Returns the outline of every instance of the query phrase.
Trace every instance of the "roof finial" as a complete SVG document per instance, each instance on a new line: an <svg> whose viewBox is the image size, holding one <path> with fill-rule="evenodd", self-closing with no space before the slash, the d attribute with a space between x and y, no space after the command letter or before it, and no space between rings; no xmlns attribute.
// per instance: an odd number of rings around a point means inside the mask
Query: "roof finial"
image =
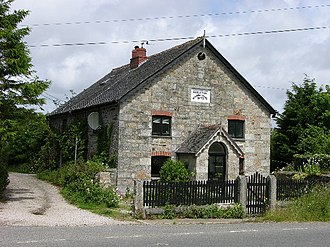
<svg viewBox="0 0 330 247"><path fill-rule="evenodd" d="M203 50L205 47L205 41L206 35L206 31L204 29L203 40Z"/></svg>
<svg viewBox="0 0 330 247"><path fill-rule="evenodd" d="M202 50L197 56L199 60L204 60L206 58L205 51L206 42L205 37L206 37L205 33L206 33L204 29L203 39L203 43Z"/></svg>

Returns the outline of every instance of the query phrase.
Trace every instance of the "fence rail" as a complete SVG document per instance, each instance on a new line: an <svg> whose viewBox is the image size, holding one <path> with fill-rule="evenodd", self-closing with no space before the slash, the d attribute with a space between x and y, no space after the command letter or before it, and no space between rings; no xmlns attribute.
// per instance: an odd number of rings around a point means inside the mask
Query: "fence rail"
<svg viewBox="0 0 330 247"><path fill-rule="evenodd" d="M279 201L285 201L299 197L310 190L316 185L321 184L330 183L330 178L322 177L320 178L315 178L308 180L304 180L282 179L277 179L277 184L276 199Z"/></svg>
<svg viewBox="0 0 330 247"><path fill-rule="evenodd" d="M217 203L230 203L238 201L238 182L235 180L229 180L227 181L194 181L183 183L184 182L172 183L168 183L157 181L144 181L143 186L143 201L145 206L152 207L163 206L167 204L176 205L203 205Z"/></svg>

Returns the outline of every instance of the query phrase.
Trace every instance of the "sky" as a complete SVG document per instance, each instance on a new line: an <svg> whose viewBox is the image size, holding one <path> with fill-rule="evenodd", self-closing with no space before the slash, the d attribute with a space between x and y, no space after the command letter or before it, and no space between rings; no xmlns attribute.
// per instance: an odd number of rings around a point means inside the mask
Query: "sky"
<svg viewBox="0 0 330 247"><path fill-rule="evenodd" d="M12 9L22 9L29 10L31 14L20 24L31 28L30 34L25 40L29 48L36 74L42 79L51 80L51 87L42 95L47 99L47 103L43 108L45 113L53 111L56 107L52 100L59 100L63 103L74 94L79 93L115 68L129 63L133 47L145 40L153 40L202 36L204 31L213 45L236 69L277 111L282 112L286 97L286 91L291 89L292 83L301 84L306 76L315 80L318 86L330 85L330 1L320 0L203 0L168 0L164 1L156 0L41 0L15 0L12 5ZM188 40L171 40L167 41L152 41L143 46L147 49L147 55L151 55L172 47ZM289 30L299 28L312 28L311 30L265 34L264 31L279 30ZM243 33L253 33L258 31L263 33L252 35L236 35ZM85 45L91 42L107 44ZM79 43L84 45L62 45ZM315 27L325 27L316 31Z"/></svg>

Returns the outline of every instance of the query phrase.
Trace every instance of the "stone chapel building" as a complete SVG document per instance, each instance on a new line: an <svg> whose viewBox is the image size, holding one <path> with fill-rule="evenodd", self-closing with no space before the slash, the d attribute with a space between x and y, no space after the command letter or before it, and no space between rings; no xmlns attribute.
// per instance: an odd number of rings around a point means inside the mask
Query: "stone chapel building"
<svg viewBox="0 0 330 247"><path fill-rule="evenodd" d="M178 159L184 162L190 170L194 172L196 180L234 179L240 174L249 175L257 171L266 175L270 172L270 142L271 118L276 112L270 105L208 41L201 37L147 57L145 48L136 46L128 64L113 70L88 88L47 116L51 126L60 129L78 117L85 120L93 114L104 124L112 124L113 128L111 140L110 152L117 157L117 188L132 188L134 178L157 178L162 164L169 158ZM88 157L92 156L96 148L97 131L88 128Z"/></svg>

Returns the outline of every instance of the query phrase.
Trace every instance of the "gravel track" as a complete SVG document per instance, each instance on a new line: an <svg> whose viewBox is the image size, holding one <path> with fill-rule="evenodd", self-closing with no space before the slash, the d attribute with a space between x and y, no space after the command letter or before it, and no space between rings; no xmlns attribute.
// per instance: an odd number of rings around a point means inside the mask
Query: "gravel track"
<svg viewBox="0 0 330 247"><path fill-rule="evenodd" d="M48 183L37 179L35 175L28 174L10 173L9 178L11 183L7 186L6 195L6 203L0 203L0 226L6 225L13 226L97 226L104 225L125 224L125 222L117 221L107 217L100 216L84 210L79 209L72 205L67 203L59 193L58 188Z"/></svg>

